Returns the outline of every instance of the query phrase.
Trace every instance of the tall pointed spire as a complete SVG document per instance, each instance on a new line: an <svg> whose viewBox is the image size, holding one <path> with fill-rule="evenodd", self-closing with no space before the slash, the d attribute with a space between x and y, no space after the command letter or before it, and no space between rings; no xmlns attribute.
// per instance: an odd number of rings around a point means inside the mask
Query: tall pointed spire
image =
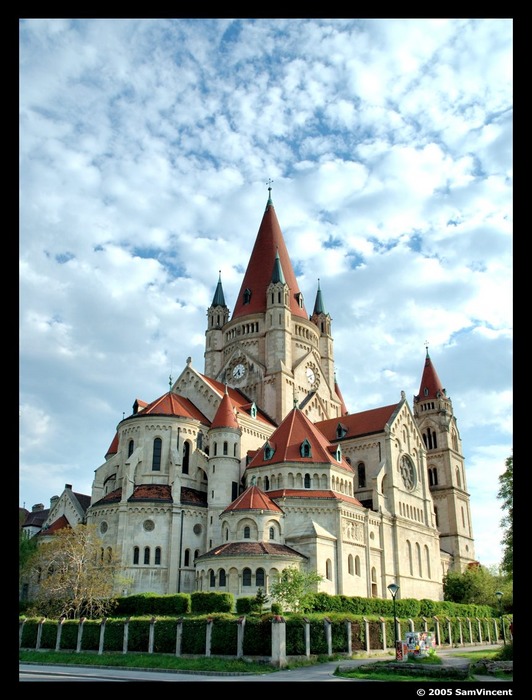
<svg viewBox="0 0 532 700"><path fill-rule="evenodd" d="M313 313L313 315L325 314L327 313L323 302L322 294L320 286L320 281L318 278L318 286Z"/></svg>
<svg viewBox="0 0 532 700"><path fill-rule="evenodd" d="M285 284L286 282L284 276L280 259L278 251L275 258L274 265L272 275L271 282L275 284L281 282L279 283Z"/></svg>
<svg viewBox="0 0 532 700"><path fill-rule="evenodd" d="M426 354L425 363L418 395L413 399L420 401L430 398L438 398L447 395L429 356L428 345L426 345Z"/></svg>
<svg viewBox="0 0 532 700"><path fill-rule="evenodd" d="M221 279L221 271L219 271L219 279L216 288L212 303L212 307L221 306L226 306L223 289Z"/></svg>
<svg viewBox="0 0 532 700"><path fill-rule="evenodd" d="M271 186L270 184L268 201L266 207L232 315L232 320L250 314L266 312L266 295L267 289L272 280L271 276L278 255L280 264L286 283L290 290L290 310L293 315L307 319L307 314L304 306L302 297L279 223L277 219L271 196Z"/></svg>

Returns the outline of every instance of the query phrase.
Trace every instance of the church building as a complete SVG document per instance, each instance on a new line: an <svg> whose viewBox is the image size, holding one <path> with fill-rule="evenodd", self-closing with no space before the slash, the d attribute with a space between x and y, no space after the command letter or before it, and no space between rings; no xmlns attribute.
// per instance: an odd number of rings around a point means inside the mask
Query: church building
<svg viewBox="0 0 532 700"><path fill-rule="evenodd" d="M279 573L288 566L316 572L323 576L317 590L335 595L387 598L389 583L399 584L399 598L443 599L442 578L448 570L462 571L475 560L469 497L461 442L452 405L426 350L419 389L410 406L402 390L397 403L349 414L336 380L332 323L319 282L312 311L307 311L276 214L270 193L233 311L227 306L220 275L207 314L203 371L190 359L167 393L149 402L135 399L131 415L120 421L103 463L96 470L85 521L96 524L106 551L120 556L129 585L117 594L211 591L231 592L235 597L254 596L260 588L268 594Z"/></svg>

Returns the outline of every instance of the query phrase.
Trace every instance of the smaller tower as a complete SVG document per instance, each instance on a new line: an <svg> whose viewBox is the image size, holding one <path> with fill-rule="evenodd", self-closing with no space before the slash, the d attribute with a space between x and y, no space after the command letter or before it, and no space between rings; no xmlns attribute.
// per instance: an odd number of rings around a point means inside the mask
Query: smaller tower
<svg viewBox="0 0 532 700"><path fill-rule="evenodd" d="M331 317L326 311L322 295L320 284L320 280L318 278L318 287L313 312L309 320L316 325L320 332L319 343L319 348L321 359L321 366L328 384L331 387L335 388L335 372L334 363L333 340L331 333Z"/></svg>
<svg viewBox="0 0 532 700"><path fill-rule="evenodd" d="M471 563L475 561L474 544L469 495L467 488L465 466L460 436L451 401L446 392L431 361L427 346L425 363L418 395L413 397L413 413L427 451L427 466L430 491L433 499L436 518L436 524L440 534L440 548L453 556L452 570L461 572Z"/></svg>
<svg viewBox="0 0 532 700"><path fill-rule="evenodd" d="M208 327L206 331L205 358L205 374L210 377L216 377L222 366L223 334L223 327L228 322L229 316L229 309L226 305L223 290L220 271L218 281L212 303L207 312L208 322Z"/></svg>
<svg viewBox="0 0 532 700"><path fill-rule="evenodd" d="M208 488L207 499L209 510L209 520L207 526L207 536L206 545L208 550L215 546L222 544L219 514L232 502L237 498L240 492L240 471L241 429L238 423L226 385L226 390L214 417L209 432Z"/></svg>

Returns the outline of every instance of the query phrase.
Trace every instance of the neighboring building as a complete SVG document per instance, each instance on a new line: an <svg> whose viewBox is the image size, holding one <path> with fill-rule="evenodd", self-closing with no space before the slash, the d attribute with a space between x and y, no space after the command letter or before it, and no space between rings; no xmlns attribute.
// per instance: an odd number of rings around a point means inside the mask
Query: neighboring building
<svg viewBox="0 0 532 700"><path fill-rule="evenodd" d="M271 191L232 315L226 303L220 276L208 311L203 374L193 367L191 357L168 392L149 403L136 399L131 414L120 422L102 465L96 469L86 521L97 524L104 545L119 554L131 582L126 593L157 592L229 591L237 597L255 595L259 587L268 593L278 573L287 566L305 567L324 576L319 591L350 596L388 597L387 586L394 581L400 586L399 597L443 599L442 578L449 569L462 571L475 560L469 496L459 433L452 407L427 351L419 392L410 408L403 391L397 403L349 415L336 381L331 316L327 313L319 282L312 314L307 313L272 202Z"/></svg>

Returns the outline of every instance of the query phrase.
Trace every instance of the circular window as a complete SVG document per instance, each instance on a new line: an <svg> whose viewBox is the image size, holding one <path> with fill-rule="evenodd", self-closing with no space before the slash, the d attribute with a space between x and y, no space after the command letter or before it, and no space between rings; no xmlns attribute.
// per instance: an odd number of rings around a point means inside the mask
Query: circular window
<svg viewBox="0 0 532 700"><path fill-rule="evenodd" d="M199 524L195 524L193 528L193 532L197 535L201 534L202 530L202 526Z"/></svg>
<svg viewBox="0 0 532 700"><path fill-rule="evenodd" d="M105 534L108 530L108 526L107 522L103 521L100 525L100 533Z"/></svg>
<svg viewBox="0 0 532 700"><path fill-rule="evenodd" d="M149 520L145 520L143 524L143 527L145 531L153 531L155 526L153 521L148 519Z"/></svg>

